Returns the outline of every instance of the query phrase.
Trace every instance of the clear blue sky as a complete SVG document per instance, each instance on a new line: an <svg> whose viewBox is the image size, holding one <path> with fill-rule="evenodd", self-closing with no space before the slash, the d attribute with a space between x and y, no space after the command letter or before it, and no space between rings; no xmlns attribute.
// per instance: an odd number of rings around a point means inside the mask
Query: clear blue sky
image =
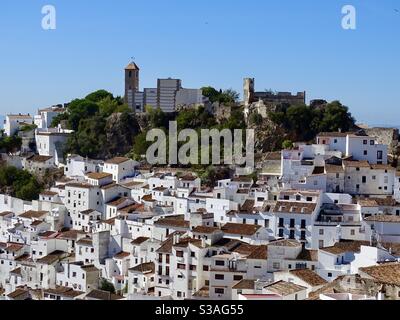
<svg viewBox="0 0 400 320"><path fill-rule="evenodd" d="M210 85L220 88L234 88L242 93L242 79L248 76L255 77L257 90L270 89L295 92L306 90L309 98L338 99L350 107L359 122L400 125L400 14L393 9L400 9L399 0L324 0L140 0L89 1L67 0L0 0L0 114L12 112L34 112L40 107L69 101L97 89L105 88L117 95L123 95L123 69L133 55L141 69L141 87L155 87L157 78L177 77L182 79L184 87L193 88ZM55 5L57 12L57 31L44 31L41 27L41 7L47 4ZM353 4L357 10L357 30L351 31L341 29L341 7L346 4Z"/></svg>

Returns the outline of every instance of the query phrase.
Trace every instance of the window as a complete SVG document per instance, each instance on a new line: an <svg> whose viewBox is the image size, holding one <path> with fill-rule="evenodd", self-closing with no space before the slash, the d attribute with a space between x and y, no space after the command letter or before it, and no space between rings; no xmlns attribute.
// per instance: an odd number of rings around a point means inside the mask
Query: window
<svg viewBox="0 0 400 320"><path fill-rule="evenodd" d="M209 271L209 267L207 266L203 266L203 271Z"/></svg>
<svg viewBox="0 0 400 320"><path fill-rule="evenodd" d="M290 228L294 228L295 226L295 219L290 219Z"/></svg>
<svg viewBox="0 0 400 320"><path fill-rule="evenodd" d="M215 275L215 280L224 280L224 275L218 274Z"/></svg>
<svg viewBox="0 0 400 320"><path fill-rule="evenodd" d="M283 238L282 237L284 236L284 230L283 229L279 229L279 237Z"/></svg>
<svg viewBox="0 0 400 320"><path fill-rule="evenodd" d="M331 278L332 277L332 273L328 273L328 277Z"/></svg>
<svg viewBox="0 0 400 320"><path fill-rule="evenodd" d="M383 160L383 151L377 151L377 159L379 160Z"/></svg>
<svg viewBox="0 0 400 320"><path fill-rule="evenodd" d="M306 229L306 220L302 219L304 220L301 220L301 229Z"/></svg>
<svg viewBox="0 0 400 320"><path fill-rule="evenodd" d="M196 253L195 252L191 252L191 257L194 258L196 257Z"/></svg>
<svg viewBox="0 0 400 320"><path fill-rule="evenodd" d="M186 269L186 268L185 264L177 264L177 268L182 270Z"/></svg>
<svg viewBox="0 0 400 320"><path fill-rule="evenodd" d="M301 231L301 240L306 240L306 232L305 231Z"/></svg>
<svg viewBox="0 0 400 320"><path fill-rule="evenodd" d="M366 184L365 183L367 182L367 178L368 177L364 176L362 178L362 183Z"/></svg>
<svg viewBox="0 0 400 320"><path fill-rule="evenodd" d="M324 229L319 229L319 235L324 235Z"/></svg>
<svg viewBox="0 0 400 320"><path fill-rule="evenodd" d="M373 141L372 139L370 142L370 145L374 145L375 143L374 139Z"/></svg>
<svg viewBox="0 0 400 320"><path fill-rule="evenodd" d="M233 280L236 281L241 281L243 278L243 276L239 275L234 275Z"/></svg>
<svg viewBox="0 0 400 320"><path fill-rule="evenodd" d="M273 265L273 269L275 269L279 270L280 268L280 263L276 262L274 262Z"/></svg>
<svg viewBox="0 0 400 320"><path fill-rule="evenodd" d="M368 144L368 141L367 140L363 140L363 144L366 145Z"/></svg>
<svg viewBox="0 0 400 320"><path fill-rule="evenodd" d="M364 156L367 156L368 155L368 151L366 150L364 150Z"/></svg>
<svg viewBox="0 0 400 320"><path fill-rule="evenodd" d="M294 230L290 230L290 237L289 235L290 239L295 239L295 231Z"/></svg>
<svg viewBox="0 0 400 320"><path fill-rule="evenodd" d="M351 236L355 236L355 230L353 229L351 229Z"/></svg>
<svg viewBox="0 0 400 320"><path fill-rule="evenodd" d="M216 266L225 266L225 261L220 260L216 260L215 263Z"/></svg>
<svg viewBox="0 0 400 320"><path fill-rule="evenodd" d="M184 255L183 251L176 251L176 256L178 257L182 257L180 258L184 257Z"/></svg>
<svg viewBox="0 0 400 320"><path fill-rule="evenodd" d="M284 227L284 219L283 218L279 218L279 227Z"/></svg>
<svg viewBox="0 0 400 320"><path fill-rule="evenodd" d="M192 271L196 271L196 266L195 266L191 264L189 267L190 270Z"/></svg>
<svg viewBox="0 0 400 320"><path fill-rule="evenodd" d="M324 240L320 240L319 243L319 248L324 248Z"/></svg>
<svg viewBox="0 0 400 320"><path fill-rule="evenodd" d="M216 288L215 291L216 294L224 294L224 289L220 288Z"/></svg>
<svg viewBox="0 0 400 320"><path fill-rule="evenodd" d="M312 199L312 197L307 197L306 200L308 202L312 202L313 197Z"/></svg>
<svg viewBox="0 0 400 320"><path fill-rule="evenodd" d="M170 274L170 269L167 265L166 270L166 276L169 276Z"/></svg>

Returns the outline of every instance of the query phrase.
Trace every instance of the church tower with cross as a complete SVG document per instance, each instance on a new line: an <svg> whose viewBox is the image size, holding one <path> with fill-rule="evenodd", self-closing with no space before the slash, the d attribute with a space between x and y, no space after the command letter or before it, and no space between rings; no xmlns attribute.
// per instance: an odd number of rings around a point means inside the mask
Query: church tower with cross
<svg viewBox="0 0 400 320"><path fill-rule="evenodd" d="M136 109L135 100L135 93L139 92L139 75L140 69L132 59L131 63L128 64L125 69L125 95L124 99L126 104L127 104L134 110Z"/></svg>

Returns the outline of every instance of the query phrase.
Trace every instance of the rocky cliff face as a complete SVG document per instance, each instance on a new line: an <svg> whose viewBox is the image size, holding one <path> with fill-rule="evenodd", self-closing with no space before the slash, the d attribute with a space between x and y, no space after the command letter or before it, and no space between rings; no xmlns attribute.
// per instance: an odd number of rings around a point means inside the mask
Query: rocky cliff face
<svg viewBox="0 0 400 320"><path fill-rule="evenodd" d="M261 124L255 125L257 124L249 124L248 129L255 129L255 153L262 153L280 150L282 146L282 144L286 139L290 139L289 135L285 131L284 129L277 125L267 118L263 120Z"/></svg>
<svg viewBox="0 0 400 320"><path fill-rule="evenodd" d="M116 155L125 155L132 149L134 137L140 132L140 127L138 123L137 119L133 114L119 113L113 113L107 120L105 131L106 131L106 137L107 145L103 147L107 154L105 156L108 158L112 157Z"/></svg>

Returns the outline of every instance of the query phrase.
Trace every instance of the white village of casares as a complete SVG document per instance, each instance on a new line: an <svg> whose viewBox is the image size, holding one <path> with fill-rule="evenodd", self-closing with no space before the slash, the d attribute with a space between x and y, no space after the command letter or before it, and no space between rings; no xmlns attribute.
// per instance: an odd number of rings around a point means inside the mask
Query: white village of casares
<svg viewBox="0 0 400 320"><path fill-rule="evenodd" d="M400 174L392 163L395 156L393 152L399 141L397 129L362 128L355 131L319 132L312 143L294 142L293 146L264 154L262 160L256 161L256 174L245 176L233 174L230 178L215 181L214 186L206 186L194 170L169 166L148 166L140 160L120 155L106 159L93 159L76 154L64 154L60 151L73 131L60 125L52 127L53 118L69 111L65 104L40 109L36 115L17 113L6 115L3 136L19 135L22 139L21 151L1 153L1 165L13 166L36 175L52 170L60 172L53 184L41 192L37 200L27 201L3 192L0 196L0 300L260 300L264 301L279 300L400 300ZM145 106L152 105L166 112L185 112L196 105L210 105L199 89L183 89L181 79L160 79L156 88L139 90L139 69L133 61L125 69L125 102L136 113L146 113ZM244 79L243 113L247 120L252 112L265 118L270 100L306 100L305 91L294 95L288 93L254 92L254 79ZM208 112L221 115L230 109L217 103L211 105ZM33 130L20 130L33 125Z"/></svg>

